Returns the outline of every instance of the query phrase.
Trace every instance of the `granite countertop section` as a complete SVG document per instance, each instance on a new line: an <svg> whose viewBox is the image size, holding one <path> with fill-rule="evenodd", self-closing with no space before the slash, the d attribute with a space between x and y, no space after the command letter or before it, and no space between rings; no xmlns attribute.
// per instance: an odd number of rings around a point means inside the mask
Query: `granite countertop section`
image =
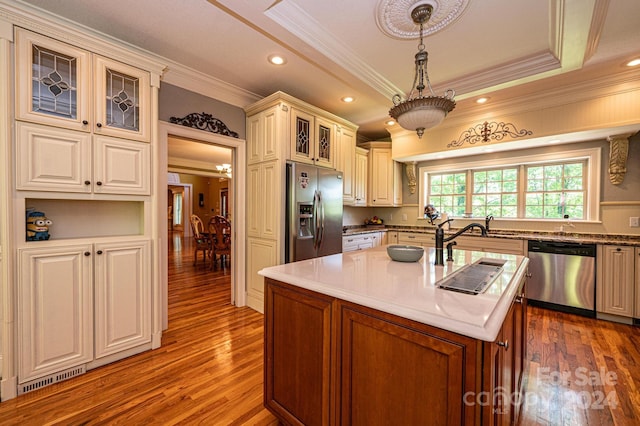
<svg viewBox="0 0 640 426"><path fill-rule="evenodd" d="M527 240L550 241L582 243L587 244L600 244L621 245L636 246L640 247L640 236L632 235L614 235L598 234L576 233L564 232L564 233L544 231L525 231L503 230L491 230L488 234L488 238L498 238ZM343 235L347 236L373 232L386 231L393 231L431 234L435 235L435 227L399 226L391 225L381 229L374 229L359 225L343 226ZM462 234L462 236L481 236L479 231L475 230ZM445 235L453 233L462 228L456 228L452 227L451 230L445 230Z"/></svg>
<svg viewBox="0 0 640 426"><path fill-rule="evenodd" d="M370 249L332 255L265 268L259 271L260 275L323 294L468 336L490 342L495 340L527 269L528 259L517 255L458 250L454 251L454 261L442 266L435 265L435 248L426 248L424 255L418 262L398 262L391 260L384 246ZM502 272L492 284L481 294L471 295L439 288L436 283L466 265L486 258L502 259L506 261Z"/></svg>

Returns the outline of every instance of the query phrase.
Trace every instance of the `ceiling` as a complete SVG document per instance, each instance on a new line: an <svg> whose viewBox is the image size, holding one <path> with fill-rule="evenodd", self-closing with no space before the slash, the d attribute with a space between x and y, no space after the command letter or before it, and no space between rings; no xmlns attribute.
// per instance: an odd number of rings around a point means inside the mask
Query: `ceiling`
<svg viewBox="0 0 640 426"><path fill-rule="evenodd" d="M190 73L230 87L229 96L220 91L220 100L243 107L276 91L282 91L358 124L363 137L374 140L389 137L385 127L393 94L409 92L414 74L413 58L417 50L417 40L392 38L384 34L377 24L378 3L397 3L408 14L417 2L434 4L434 16L445 4L458 3L466 6L459 18L440 31L425 38L426 49L429 54L429 75L437 95L449 88L456 90L458 105L452 113L474 107L476 96L489 95L491 102L507 97L519 96L520 90L534 91L538 83L541 88L559 83L581 69L575 78L588 78L591 66L600 73L616 73L629 60L640 56L640 0L347 0L109 0L23 0L28 3L149 51L166 59L169 65L164 80L170 83L175 75L186 70ZM278 53L288 61L279 67L269 64L266 57ZM355 102L347 104L340 100L347 95L355 97Z"/></svg>

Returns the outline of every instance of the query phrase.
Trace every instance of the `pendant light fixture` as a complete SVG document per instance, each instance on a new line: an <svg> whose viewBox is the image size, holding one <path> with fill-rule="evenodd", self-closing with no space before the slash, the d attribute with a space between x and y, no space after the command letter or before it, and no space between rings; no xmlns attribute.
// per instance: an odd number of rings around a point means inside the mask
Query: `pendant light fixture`
<svg viewBox="0 0 640 426"><path fill-rule="evenodd" d="M427 71L427 63L428 55L423 42L423 32L424 24L430 19L433 9L432 4L420 4L412 10L411 17L414 23L420 26L420 42L418 46L418 51L415 56L415 73L413 85L407 99L403 101L401 95L397 94L392 97L394 107L389 111L389 115L397 121L400 126L408 130L416 131L418 137L422 138L424 131L440 124L449 112L453 110L456 104L454 100L455 94L453 89L446 90L443 96L436 96L432 88ZM428 89L426 96L422 94Z"/></svg>

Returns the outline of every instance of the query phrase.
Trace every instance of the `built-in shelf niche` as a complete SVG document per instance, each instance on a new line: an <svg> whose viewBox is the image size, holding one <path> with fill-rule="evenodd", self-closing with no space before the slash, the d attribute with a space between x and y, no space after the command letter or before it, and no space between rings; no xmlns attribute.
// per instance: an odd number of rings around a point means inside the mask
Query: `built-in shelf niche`
<svg viewBox="0 0 640 426"><path fill-rule="evenodd" d="M144 235L144 201L99 201L48 199L25 199L26 209L32 208L43 213L54 223L49 227L50 241L57 240L79 238L125 236Z"/></svg>

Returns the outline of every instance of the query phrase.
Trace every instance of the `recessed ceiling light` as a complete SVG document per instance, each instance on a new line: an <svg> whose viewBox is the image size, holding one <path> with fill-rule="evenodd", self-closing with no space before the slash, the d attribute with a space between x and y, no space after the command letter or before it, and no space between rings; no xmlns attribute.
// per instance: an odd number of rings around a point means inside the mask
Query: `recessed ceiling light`
<svg viewBox="0 0 640 426"><path fill-rule="evenodd" d="M386 125L391 126L396 124L394 120L389 120L385 122Z"/></svg>
<svg viewBox="0 0 640 426"><path fill-rule="evenodd" d="M350 103L354 101L356 99L350 96L346 96L341 99L341 100L346 103Z"/></svg>
<svg viewBox="0 0 640 426"><path fill-rule="evenodd" d="M476 100L476 103L481 104L485 103L490 99L486 97L481 97Z"/></svg>
<svg viewBox="0 0 640 426"><path fill-rule="evenodd" d="M268 57L268 61L272 64L277 65L282 65L286 63L286 62L285 58L279 55L272 55Z"/></svg>
<svg viewBox="0 0 640 426"><path fill-rule="evenodd" d="M632 60L627 63L627 66L636 66L640 65L640 58L638 58L633 60Z"/></svg>

